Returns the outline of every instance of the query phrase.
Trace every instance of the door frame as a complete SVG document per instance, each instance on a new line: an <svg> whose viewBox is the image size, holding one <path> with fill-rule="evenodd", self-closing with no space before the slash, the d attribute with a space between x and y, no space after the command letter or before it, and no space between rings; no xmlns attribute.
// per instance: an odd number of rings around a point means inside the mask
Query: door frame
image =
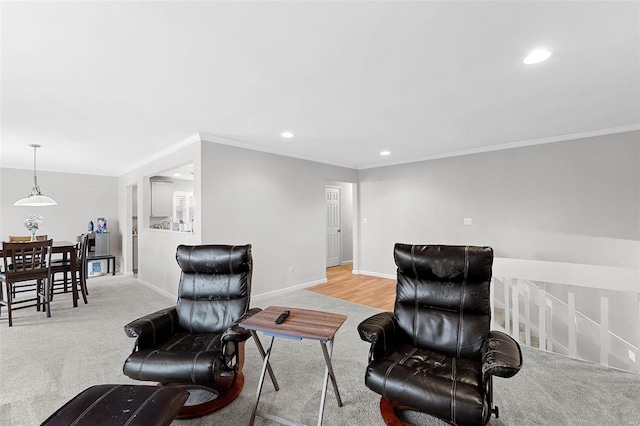
<svg viewBox="0 0 640 426"><path fill-rule="evenodd" d="M325 253L325 266L328 267L338 266L342 265L342 236L341 232L342 226L342 188L336 185L326 184L325 187L325 208L328 204L328 201L326 197L328 189L337 190L338 194L337 204L338 208L337 215L339 244L338 245L338 261L337 265L328 266L328 253L329 249L328 244L328 239L324 239L327 241ZM327 214L325 224L325 233L328 237L328 216Z"/></svg>

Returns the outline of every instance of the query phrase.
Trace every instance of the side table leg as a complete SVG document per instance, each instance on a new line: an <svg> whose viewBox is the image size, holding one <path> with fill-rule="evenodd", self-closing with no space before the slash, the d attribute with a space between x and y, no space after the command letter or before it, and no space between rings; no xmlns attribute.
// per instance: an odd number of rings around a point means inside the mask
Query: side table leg
<svg viewBox="0 0 640 426"><path fill-rule="evenodd" d="M255 331L251 330L251 334L253 338L259 352L264 362L265 356L265 352L263 347ZM267 363L267 372L268 370L273 385L276 391L279 391L279 386L270 364L271 363Z"/></svg>
<svg viewBox="0 0 640 426"><path fill-rule="evenodd" d="M269 359L275 337L272 336L269 346L264 357L263 364L261 371L259 382L256 395L255 405L252 412L249 424L249 426L252 426L254 423L256 415L262 389L267 369L269 365Z"/></svg>
<svg viewBox="0 0 640 426"><path fill-rule="evenodd" d="M333 340L328 341L320 341L321 346L326 365L321 398L321 404L320 406L317 425L320 426L322 423L328 380L330 377L332 383L338 406L342 407L342 403L331 361L331 357L333 348ZM327 344L329 344L329 349L327 349Z"/></svg>

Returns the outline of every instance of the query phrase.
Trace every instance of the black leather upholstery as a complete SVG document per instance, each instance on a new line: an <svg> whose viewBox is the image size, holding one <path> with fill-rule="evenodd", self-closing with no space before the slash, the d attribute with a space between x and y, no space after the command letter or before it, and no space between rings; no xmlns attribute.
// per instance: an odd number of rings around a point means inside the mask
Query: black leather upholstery
<svg viewBox="0 0 640 426"><path fill-rule="evenodd" d="M237 246L209 245L195 246L180 245L177 249L176 259L182 271L179 285L177 306L161 310L138 319L125 326L125 333L137 339L134 351L125 362L123 372L132 379L165 383L195 384L213 387L221 375L227 376L237 374L239 344L247 340L251 334L236 325L243 316L255 313L260 309L249 310L252 272L251 245Z"/></svg>
<svg viewBox="0 0 640 426"><path fill-rule="evenodd" d="M363 321L358 327L361 338L372 344L364 383L373 391L394 402L441 418L459 425L483 425L487 423L492 411L492 376L510 377L518 372L522 364L522 357L518 343L505 333L490 330L491 313L489 293L494 253L490 247L410 245L396 244L394 254L397 270L397 291L394 312L380 313Z"/></svg>
<svg viewBox="0 0 640 426"><path fill-rule="evenodd" d="M171 424L190 394L179 388L133 385L124 385L106 384L93 386L86 389L64 405L43 422L41 426L123 426L163 426Z"/></svg>

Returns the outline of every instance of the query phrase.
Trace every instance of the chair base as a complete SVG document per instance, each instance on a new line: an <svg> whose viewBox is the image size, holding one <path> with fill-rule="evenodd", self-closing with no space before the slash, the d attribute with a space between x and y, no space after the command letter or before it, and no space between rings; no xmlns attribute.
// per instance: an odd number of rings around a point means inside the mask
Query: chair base
<svg viewBox="0 0 640 426"><path fill-rule="evenodd" d="M380 402L380 410L383 420L387 426L412 426L400 419L397 415L397 411L419 411L414 408L408 406L404 406L390 400L384 397L381 397ZM443 419L439 419L445 422L447 421ZM446 423L453 424L448 422Z"/></svg>
<svg viewBox="0 0 640 426"><path fill-rule="evenodd" d="M381 397L380 402L380 412L384 422L388 426L408 426L397 415L395 410L406 410L411 408L409 407L404 407L384 397Z"/></svg>
<svg viewBox="0 0 640 426"><path fill-rule="evenodd" d="M229 384L224 393L214 389L204 386L180 384L174 385L169 385L188 389L202 389L219 394L215 399L199 404L193 405L184 405L175 419L186 419L204 416L214 412L224 407L229 404L239 396L244 386L244 375L240 371ZM220 383L216 383L218 390Z"/></svg>

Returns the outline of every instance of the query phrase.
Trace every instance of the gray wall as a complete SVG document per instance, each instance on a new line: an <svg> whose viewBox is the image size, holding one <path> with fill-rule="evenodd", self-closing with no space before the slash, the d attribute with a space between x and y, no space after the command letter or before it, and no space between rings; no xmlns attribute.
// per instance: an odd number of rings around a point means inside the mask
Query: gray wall
<svg viewBox="0 0 640 426"><path fill-rule="evenodd" d="M123 242L124 273L132 273L132 191L133 184L137 187L138 233L138 279L145 284L172 298L176 298L180 272L175 258L176 248L179 244L194 245L200 244L201 198L199 182L200 164L200 141L194 141L146 164L133 171L119 177L118 182L118 209L121 220L122 235L126 235ZM160 173L190 163L194 164L194 181L193 185L194 199L195 233L149 229L150 203L151 198L149 178Z"/></svg>
<svg viewBox="0 0 640 426"><path fill-rule="evenodd" d="M119 178L119 199L123 233L130 233L131 206L127 199L131 196L131 185L138 185L138 251L139 255L138 276L140 281L171 297L176 295L179 273L175 260L175 249L178 244L252 244L254 257L253 294L257 295L296 286L303 286L324 281L326 260L324 187L328 179L350 182L356 182L357 172L353 170L204 141L198 141L150 163ZM149 211L149 188L148 177L163 171L190 162L194 163L195 230L193 234L148 229L148 224L143 222ZM127 235L124 246L125 258L130 258L131 244Z"/></svg>
<svg viewBox="0 0 640 426"><path fill-rule="evenodd" d="M118 215L117 177L38 171L38 182L43 193L55 199L59 205L47 207L16 207L12 204L19 199L29 195L33 172L29 170L2 168L0 172L0 208L2 212L0 219L0 241L6 241L9 235L28 235L29 233L24 226L23 221L31 212L43 215L43 224L37 234L46 234L55 240L75 241L76 237L82 233L86 233L88 222L92 220L97 227L97 217L104 217L107 221L107 229L110 233L112 254L120 255L121 237L119 230Z"/></svg>
<svg viewBox="0 0 640 426"><path fill-rule="evenodd" d="M326 278L326 222L325 187L327 180L355 182L358 173L354 170L292 158L203 141L202 146L202 243L240 244L251 243L253 247L254 265L253 295L280 290L294 286L323 282Z"/></svg>
<svg viewBox="0 0 640 426"><path fill-rule="evenodd" d="M395 275L392 251L395 242L438 244L472 244L493 246L496 256L503 257L603 265L638 269L640 260L640 131L414 163L410 164L364 170L359 171L359 186L361 231L359 271ZM472 218L473 226L463 226L464 217Z"/></svg>

